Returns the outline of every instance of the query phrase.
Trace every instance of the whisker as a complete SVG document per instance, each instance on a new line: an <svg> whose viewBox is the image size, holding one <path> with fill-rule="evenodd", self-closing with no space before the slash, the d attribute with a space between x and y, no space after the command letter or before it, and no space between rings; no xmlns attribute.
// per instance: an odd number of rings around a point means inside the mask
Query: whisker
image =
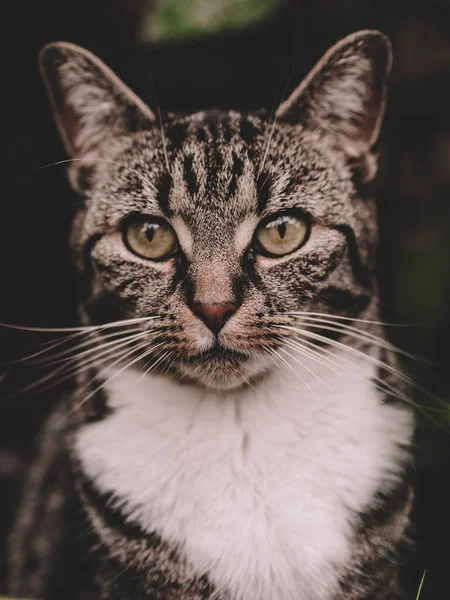
<svg viewBox="0 0 450 600"><path fill-rule="evenodd" d="M133 341L149 336L151 332L143 331L145 332L140 331L139 333L129 334L127 336L100 344L95 339L88 342L91 347L78 353L79 348L76 348L74 354L64 355L60 358L51 362L45 362L39 364L56 364L62 362L67 362L71 360L78 360L85 356L98 352L101 354L101 351L112 346L117 349Z"/></svg>
<svg viewBox="0 0 450 600"><path fill-rule="evenodd" d="M153 316L135 318L112 322L100 325L93 325L74 327L55 328L33 327L16 325L0 322L0 327L14 330L23 331L36 332L51 333L80 332L80 333L106 329L110 328L121 327L124 325L131 324L140 323L160 318L160 315L155 315Z"/></svg>
<svg viewBox="0 0 450 600"><path fill-rule="evenodd" d="M160 362L173 355L175 351L173 350L169 350L171 351L167 351L160 356L156 361L156 362L150 364L150 365L141 376L137 382L137 384L146 376L152 372Z"/></svg>
<svg viewBox="0 0 450 600"><path fill-rule="evenodd" d="M328 368L334 372L339 372L330 366L326 360L321 358L319 351L314 351L309 348L305 348L303 344L300 344L297 340L293 340L289 338L285 338L287 339L283 339L283 342L294 350L301 353L305 356L314 360L319 364L323 366Z"/></svg>
<svg viewBox="0 0 450 600"><path fill-rule="evenodd" d="M71 354L75 354L79 349L91 345L98 344L98 339L93 336L101 332L95 331L86 334L86 338L74 346L69 347L62 351L58 352L38 361L32 360L37 357L51 353L54 348L71 342L74 338L73 336L52 344L51 346L29 355L16 360L11 364L18 364L27 361L32 361L33 364L52 364L50 360L65 357L70 357ZM104 335L104 339L110 339L129 334L142 331L140 328L134 328L130 330L115 332Z"/></svg>
<svg viewBox="0 0 450 600"><path fill-rule="evenodd" d="M110 368L131 354L141 349L148 348L148 340L145 340L132 346L126 345L124 349L123 347L118 355L116 352L117 348L114 347L102 352L100 356L93 356L86 359L82 363L77 365L76 374L81 375L87 371L90 371L95 365L99 366L98 364L100 360L107 364L102 368L96 372L94 378L97 378L108 372ZM111 364L107 363L110 357L116 360Z"/></svg>
<svg viewBox="0 0 450 600"><path fill-rule="evenodd" d="M170 363L167 364L167 367L163 374L167 374L171 368L177 357L175 350L173 350L173 358Z"/></svg>
<svg viewBox="0 0 450 600"><path fill-rule="evenodd" d="M271 124L269 119L269 124L268 128L269 132L268 138L265 150L263 156L263 158L258 169L258 177L260 176L264 168L264 166L270 147L278 117L278 111L272 110L273 119L271 118L272 122ZM298 57L299 52L298 50L295 57L288 77L280 99L279 106L283 103L293 74ZM274 105L275 105L276 100L275 98Z"/></svg>
<svg viewBox="0 0 450 600"><path fill-rule="evenodd" d="M320 360L321 364L328 363L328 367L333 369L335 373L342 377L346 374L353 376L361 376L353 370L346 368L342 363L353 365L350 359L343 356L334 354L330 349L323 348L318 349L314 342L302 339L302 344L307 344L315 349L308 348L308 351L312 353L311 358L315 360ZM437 426L442 426L432 418L429 413L432 410L429 408L425 410L421 405L413 401L411 398L377 375L371 375L370 379L375 388L381 392L386 393L403 401L424 415ZM426 390L417 385L411 378L407 383L414 388L419 390L441 406L441 409L436 409L437 414L441 414L441 411L448 411L447 403L436 397L431 394ZM291 340L291 347L299 342L295 340ZM333 357L332 359L323 356L325 353ZM368 359L373 358L362 353ZM402 373L398 371L397 376ZM349 346L348 350L353 350ZM399 379L404 382L401 378Z"/></svg>
<svg viewBox="0 0 450 600"><path fill-rule="evenodd" d="M54 349L66 344L70 343L75 338L80 336L80 332L68 336L64 336L62 340L46 342L42 345L46 346L43 349L41 344L40 347L42 349L33 353L11 361L8 361L8 366L13 366L25 362L33 361L34 358L38 357L51 352Z"/></svg>
<svg viewBox="0 0 450 600"><path fill-rule="evenodd" d="M28 384L17 390L15 390L7 394L3 395L3 399L13 399L26 393L35 390L47 382L55 378L59 373L63 372L67 368L66 364L61 366L35 381L31 382ZM56 385L57 383L61 383L67 379L65 378L61 380L56 380L56 383L51 385ZM52 386L46 386L38 391L43 391L47 389Z"/></svg>
<svg viewBox="0 0 450 600"><path fill-rule="evenodd" d="M330 391L332 391L331 390L330 386L319 377L313 370L308 367L298 359L297 358L293 356L282 347L281 346L280 351L285 352L290 358L296 362L303 368L311 374L322 384Z"/></svg>
<svg viewBox="0 0 450 600"><path fill-rule="evenodd" d="M279 354L276 350L272 349L271 353L277 356L301 381L303 385L305 385L309 390L316 400L318 400L317 396L309 385L293 367L281 356Z"/></svg>
<svg viewBox="0 0 450 600"><path fill-rule="evenodd" d="M55 363L62 362L63 364L37 380L32 382L18 390L12 392L7 397L12 398L25 393L36 389L40 392L69 380L78 374L90 369L102 359L106 359L108 356L113 355L121 348L129 345L129 343L145 337L146 339L139 347L146 347L150 338L160 333L160 329L153 332L141 332L137 335L129 336L125 339L122 338L109 343L92 348L82 353L76 354L60 361L55 361ZM51 385L40 387L48 381L51 381ZM123 356L123 353L118 356ZM125 351L127 353L128 347Z"/></svg>
<svg viewBox="0 0 450 600"><path fill-rule="evenodd" d="M326 352L334 357L332 359L325 357L321 357L321 353L318 349L315 353L310 355L313 360L317 360L322 365L327 367L340 377L347 375L360 378L360 374L339 364L338 359L341 363L344 362L352 364L351 361L341 356L333 355L331 351ZM370 382L377 381L387 387L390 393L414 406L414 404L411 399L410 399L395 388L377 376L370 376ZM299 343L299 347L295 345L295 341L292 341L291 348L297 351L303 349ZM374 387L384 392L388 391L376 384ZM320 350L325 351L325 348Z"/></svg>
<svg viewBox="0 0 450 600"><path fill-rule="evenodd" d="M327 319L315 317L311 317L308 315L303 315L304 322L308 327L343 333L354 337L363 341L367 341L385 349L393 352L415 361L422 361L422 359L411 354L397 347L385 339L370 332L364 331L346 324ZM322 328L321 324L326 325Z"/></svg>
<svg viewBox="0 0 450 600"><path fill-rule="evenodd" d="M121 346L113 346L112 348L108 348L96 354L94 354L79 361L75 359L74 369L76 375L80 375L85 372L91 370L93 367L98 366L101 361L106 362L111 356L112 358L121 357L125 353L131 349L135 350L142 347L148 347L148 339L144 339L143 341L131 345L128 343L119 345ZM121 350L121 353L117 355L117 350ZM98 373L99 376L102 373Z"/></svg>
<svg viewBox="0 0 450 600"><path fill-rule="evenodd" d="M40 393L46 390L61 384L75 377L75 375L83 373L83 372L92 368L100 358L106 358L109 354L112 355L116 352L116 347L111 348L100 356L93 356L86 360L80 365L79 361L74 363L76 364L65 363L37 380L32 382L20 389L10 393L5 397L9 398L13 398L36 389ZM40 386L48 381L52 382L49 385L42 387ZM61 377L57 378L59 374Z"/></svg>
<svg viewBox="0 0 450 600"><path fill-rule="evenodd" d="M334 315L326 313L315 312L311 311L291 311L286 314L296 316L314 316L347 321L378 325L382 326L399 327L413 327L413 324L404 324L392 323L381 321L365 319L362 319L354 317L350 317L339 315Z"/></svg>
<svg viewBox="0 0 450 600"><path fill-rule="evenodd" d="M407 383L412 383L413 381L411 377L396 369L390 365L357 349L322 335L290 326L280 325L273 325L275 327L295 332L300 335L314 339L318 341L327 343L328 345L336 347L360 357L390 372L400 379Z"/></svg>
<svg viewBox="0 0 450 600"><path fill-rule="evenodd" d="M346 374L350 376L359 378L361 374L349 369L342 365L342 363L353 365L351 360L342 356L334 354L332 351L324 348L317 349L314 343L303 339L301 344L295 340L290 340L289 344L293 349L305 351L303 344L307 344L314 347L315 349L308 348L307 351L310 357L331 370L337 375L342 376ZM372 381L376 379L383 382L384 380L375 376L369 377ZM286 339L284 343L289 343ZM328 357L323 355L325 354L329 355Z"/></svg>
<svg viewBox="0 0 450 600"><path fill-rule="evenodd" d="M176 357L176 352L173 348L173 350L170 350L167 356L164 360L166 361L166 367L162 373L160 374L163 376L167 374L175 361ZM173 357L169 364L168 360L172 357L173 355Z"/></svg>
<svg viewBox="0 0 450 600"><path fill-rule="evenodd" d="M416 403L408 396L398 390L376 375L370 378L370 383L373 388L383 393L401 400L426 416L431 421L437 425L439 425L420 405ZM344 360L344 357L334 356L335 360L326 357L318 358L320 354L318 350L315 355L310 355L311 359L316 361L330 370L338 376L344 379L348 376L360 378L360 374L343 366L337 362L337 359ZM294 351L299 351L299 347L291 346ZM331 351L328 351L331 355Z"/></svg>
<svg viewBox="0 0 450 600"><path fill-rule="evenodd" d="M164 131L161 114L160 108L152 75L150 73L150 78L157 111L159 125L161 136L165 161L168 174L170 175L171 173L168 157L167 148L167 144Z"/></svg>
<svg viewBox="0 0 450 600"><path fill-rule="evenodd" d="M116 377L124 371L140 360L141 360L153 352L156 347L162 345L162 343L145 351L128 363L121 369L115 373L100 385L88 394L82 401L78 403L73 407L72 412L73 413L78 410L91 398L99 391L102 389ZM133 348L130 352L123 357L116 361L115 361L105 369L102 371L108 370L115 366L125 358L130 355L136 352L136 348ZM100 374L96 374L96 378L102 375Z"/></svg>
<svg viewBox="0 0 450 600"><path fill-rule="evenodd" d="M94 161L97 162L101 162L121 167L137 175L139 179L148 184L152 189L156 191L156 188L153 182L149 179L143 176L142 173L124 164L115 161L104 159L99 158L95 158ZM52 167L69 163L86 160L82 157L78 158L74 158L61 160L56 162L38 167L36 170L40 171Z"/></svg>
<svg viewBox="0 0 450 600"><path fill-rule="evenodd" d="M266 129L264 137L264 142L263 147L268 144L268 138L270 134L270 130L272 122L275 118L275 113L278 102L278 94L281 87L281 77L277 86L277 87L273 102L272 104L268 121L268 126ZM262 161L257 173L258 177L259 177L262 171L264 165L265 157Z"/></svg>
<svg viewBox="0 0 450 600"><path fill-rule="evenodd" d="M155 143L155 136L154 129L155 117L149 108L147 104L144 104L143 109L144 107L144 113L147 121L143 121L144 125L141 132L145 135L148 131L152 137ZM151 152L154 148L154 146L152 147L148 141L147 147ZM140 113L138 116L139 121L141 121L140 117ZM155 96L155 101L157 100ZM149 123L149 127L147 126Z"/></svg>

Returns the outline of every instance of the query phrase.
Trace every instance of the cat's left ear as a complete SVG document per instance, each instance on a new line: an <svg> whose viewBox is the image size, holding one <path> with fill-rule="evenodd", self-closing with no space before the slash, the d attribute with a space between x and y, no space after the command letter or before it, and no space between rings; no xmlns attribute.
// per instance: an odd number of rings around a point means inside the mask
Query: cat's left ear
<svg viewBox="0 0 450 600"><path fill-rule="evenodd" d="M325 136L330 143L342 149L349 158L358 160L368 154L378 139L385 107L386 91L386 82L391 68L392 58L391 45L387 37L377 31L361 31L345 38L329 50L300 85L278 109L276 118L294 125L301 125L308 130L316 131Z"/></svg>
<svg viewBox="0 0 450 600"><path fill-rule="evenodd" d="M103 62L90 52L76 45L65 42L58 42L47 45L42 49L39 60L40 68L54 112L59 131L69 157L83 158L99 151L105 143L122 135L133 132L146 123L156 121L153 113Z"/></svg>

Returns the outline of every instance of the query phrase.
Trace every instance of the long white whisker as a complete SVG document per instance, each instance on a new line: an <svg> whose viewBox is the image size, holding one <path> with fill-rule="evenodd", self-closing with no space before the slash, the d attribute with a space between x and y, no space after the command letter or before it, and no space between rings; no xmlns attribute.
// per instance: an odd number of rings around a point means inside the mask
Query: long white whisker
<svg viewBox="0 0 450 600"><path fill-rule="evenodd" d="M305 348L304 344L289 338L287 338L282 341L293 349L299 352L305 356L314 360L319 364L328 368L334 371L327 362L326 359L321 357L318 351L315 351L310 348Z"/></svg>
<svg viewBox="0 0 450 600"><path fill-rule="evenodd" d="M150 371L152 363L151 361L155 359L163 353L167 353L164 348L159 348L161 349L154 353L154 355L144 361L146 363L141 367L142 374L137 383L138 384Z"/></svg>
<svg viewBox="0 0 450 600"><path fill-rule="evenodd" d="M150 111L149 107L145 104L144 107L144 111L146 119L146 121L144 121L144 127L141 132L145 135L146 132L149 132L152 136L154 141L155 137L154 130L154 125L155 121L154 118L154 114ZM150 143L147 143L147 148L151 151L155 148L151 146L150 147ZM146 124L150 124L149 128ZM156 96L155 99L156 101Z"/></svg>
<svg viewBox="0 0 450 600"><path fill-rule="evenodd" d="M160 113L159 109L159 105L157 108L159 118L161 135L162 139L164 156L165 157L166 167L169 174L170 175L171 173L167 150L167 144L163 127Z"/></svg>
<svg viewBox="0 0 450 600"><path fill-rule="evenodd" d="M350 360L343 358L345 357L334 355L330 350L321 349L321 351L318 350L309 356L314 360L317 360L321 364L327 367L339 376L344 378L347 375L354 377L360 377L360 374L342 365L343 362L352 364ZM377 381L388 387L398 398L405 400L409 403L411 403L410 399L377 376L370 376L371 381ZM291 340L290 347L295 351L303 350L303 346L294 340ZM323 351L332 356L332 359L321 355ZM383 391L386 392L386 389L383 389L376 384L374 387Z"/></svg>
<svg viewBox="0 0 450 600"><path fill-rule="evenodd" d="M346 324L331 320L303 315L303 319L306 326L340 333L344 333L362 341L367 341L385 349L401 355L418 362L419 358L395 346L385 339L370 332L364 331ZM326 325L321 328L321 324Z"/></svg>
<svg viewBox="0 0 450 600"><path fill-rule="evenodd" d="M139 178L141 180L145 182L154 190L156 190L154 183L149 179L145 177L138 171L124 164L115 161L104 159L98 158L94 158L95 161L113 165L118 166L127 170L132 173L136 174ZM60 165L85 160L82 156L81 158L74 158L61 160L50 164L41 166L36 169L38 170L43 170L52 167Z"/></svg>
<svg viewBox="0 0 450 600"><path fill-rule="evenodd" d="M274 327L292 331L300 335L314 339L328 344L337 348L341 348L345 351L360 357L390 372L400 379L408 383L412 383L413 382L412 378L408 376L386 363L357 349L327 337L295 327L282 325L274 325Z"/></svg>
<svg viewBox="0 0 450 600"><path fill-rule="evenodd" d="M35 381L33 381L23 387L8 394L6 396L7 399L15 398L26 393L34 390L44 384L48 381L55 378L62 372L67 368L67 365L63 365ZM49 386L43 388L40 391L47 389ZM55 380L59 383L62 381L57 380ZM64 381L67 379L65 378L61 380Z"/></svg>
<svg viewBox="0 0 450 600"><path fill-rule="evenodd" d="M164 131L161 114L159 103L157 97L156 90L153 78L150 73L151 83L156 106L161 136L165 161L168 174L170 175L171 173L167 150L167 144Z"/></svg>
<svg viewBox="0 0 450 600"><path fill-rule="evenodd" d="M162 354L155 362L150 364L150 365L141 376L137 382L138 384L141 380L155 369L157 365L167 358L169 358L176 351L172 350L169 350Z"/></svg>
<svg viewBox="0 0 450 600"><path fill-rule="evenodd" d="M301 381L309 390L316 400L318 400L317 396L309 385L293 367L275 350L273 349L272 348L271 353L277 356Z"/></svg>
<svg viewBox="0 0 450 600"><path fill-rule="evenodd" d="M79 350L90 346L99 346L99 338L93 337L101 332L94 331L86 334L86 338L77 344L57 353L48 355L55 346L45 349L27 357L20 359L16 362L22 362L26 360L30 360L39 356L46 355L44 358L38 361L33 361L33 364L38 364L43 365L70 360L81 355ZM141 332L143 333L141 328L134 328L126 331L120 331L107 334L102 336L102 339L107 340L112 340L116 338L124 338L125 336ZM122 341L120 339L116 341Z"/></svg>
<svg viewBox="0 0 450 600"><path fill-rule="evenodd" d="M79 354L64 361L59 361L63 364L37 380L30 383L19 390L11 393L8 397L15 397L38 388L40 392L52 386L58 385L74 377L74 376L92 368L98 361L116 353L116 351L125 345L129 345L130 339L124 340L117 340L109 348L99 351L98 347L92 349L92 352L98 351L97 353L87 357L84 357L82 361L79 360ZM52 381L51 386L40 387L48 381ZM141 346L148 346L148 339ZM150 336L150 332L144 332Z"/></svg>
<svg viewBox="0 0 450 600"><path fill-rule="evenodd" d="M76 327L54 328L32 327L9 324L0 322L0 327L21 331L51 333L80 332L80 334L87 332L98 330L121 327L125 325L146 322L155 319L162 318L158 315L154 315L156 316L142 317L113 322L100 325L93 325Z"/></svg>
<svg viewBox="0 0 450 600"><path fill-rule="evenodd" d="M309 340L302 339L302 343L313 347L308 349L314 356L310 357L318 360L327 362L330 369L332 365L335 373L341 376L347 374L351 376L358 376L358 373L342 365L342 363L349 365L353 364L351 360L341 355L334 354L331 350L324 348L318 349L316 345ZM384 393L388 393L393 396L407 403L417 410L421 412L432 420L429 414L420 405L416 403L402 392L377 375L372 375L371 379L375 388ZM442 406L443 411L448 409L447 403L431 395L419 386L412 380L408 380L408 384L418 389ZM295 340L290 340L291 347L299 342ZM401 373L397 371L394 375L397 375L402 382L404 379L400 377ZM324 357L325 353L333 358L332 359ZM364 357L373 358L362 353Z"/></svg>
<svg viewBox="0 0 450 600"><path fill-rule="evenodd" d="M55 342L53 341L43 343L44 348L31 354L7 363L13 365L32 360L39 356L50 353L53 349L65 344L68 344L78 337L85 336L85 339L74 347L71 347L61 352L51 356L55 358L66 353L69 353L74 350L89 343L95 343L96 340L88 341L87 340L104 329L104 325L100 328L96 328L92 330L86 331L84 327L74 333L70 334ZM124 332L117 332L119 333L108 334L104 337L106 338L124 334ZM131 332L141 330L137 328L132 329L128 329L127 332ZM16 326L6 325L6 327L16 329ZM30 331L30 328L26 328L26 331Z"/></svg>
<svg viewBox="0 0 450 600"><path fill-rule="evenodd" d="M286 314L296 316L313 316L333 319L354 322L358 322L367 324L371 324L383 326L398 327L412 327L415 325L409 324L404 324L392 323L381 321L365 319L362 319L354 317L350 317L339 315L309 311L291 311Z"/></svg>
<svg viewBox="0 0 450 600"><path fill-rule="evenodd" d="M164 360L166 360L166 367L162 373L162 375L166 375L176 359L176 353L175 349L171 350L170 350L167 356ZM169 364L168 360L173 356L173 357Z"/></svg>
<svg viewBox="0 0 450 600"><path fill-rule="evenodd" d="M304 345L305 343L313 348L308 348L307 351L312 359L327 367L335 373L340 376L348 375L354 377L360 377L360 373L346 367L341 363L353 365L352 361L345 357L335 354L330 350L324 348L318 349L316 345L308 340L302 340L301 343L296 340L290 340L289 345L293 348L305 350ZM370 378L374 380L374 376Z"/></svg>
<svg viewBox="0 0 450 600"><path fill-rule="evenodd" d="M66 344L70 343L70 341L80 336L80 331L69 336L65 336L62 340L47 342L43 345L46 346L42 349L33 353L12 361L7 364L16 365L24 362L31 361L37 357L50 353L54 349Z"/></svg>
<svg viewBox="0 0 450 600"><path fill-rule="evenodd" d="M79 360L86 356L97 353L101 357L103 349L107 349L113 346L116 350L132 342L140 339L144 337L149 337L149 332L143 332L141 331L132 335L129 334L126 338L124 337L116 339L100 344L94 341L94 346L80 352L77 352L73 355L66 356L54 361L54 363L63 362L67 362L73 360Z"/></svg>
<svg viewBox="0 0 450 600"><path fill-rule="evenodd" d="M93 368L96 363L101 359L105 359L110 355L115 355L116 351L116 347L113 347L104 352L99 356L95 355L85 359L83 363L76 362L75 364L71 363L65 363L47 375L29 384L16 392L13 392L12 397L19 395L37 388L41 392L54 386L59 385L71 379L80 374ZM48 381L52 381L50 385L43 387L41 385ZM147 342L141 346L148 346ZM129 350L125 349L124 354ZM61 377L56 377L61 374Z"/></svg>
<svg viewBox="0 0 450 600"><path fill-rule="evenodd" d="M273 118L271 124L269 120L269 134L266 145L262 161L258 169L258 177L260 176L264 168L265 161L266 161L278 117L277 110L272 110ZM294 70L298 55L295 58L284 88L281 97L280 104L282 104L285 98ZM275 99L273 109L275 105ZM266 183L264 181L263 185Z"/></svg>
<svg viewBox="0 0 450 600"><path fill-rule="evenodd" d="M75 374L80 375L87 371L91 370L95 367L98 367L100 361L107 362L110 357L117 359L115 364L125 357L142 348L148 348L148 340L146 339L138 344L134 344L131 349L127 343L117 355L117 348L113 347L103 351L99 355L95 355L88 357L74 365ZM105 367L96 373L96 377L100 376L110 368L110 364Z"/></svg>
<svg viewBox="0 0 450 600"><path fill-rule="evenodd" d="M116 372L99 386L97 387L84 398L81 402L76 404L73 408L73 413L80 408L91 398L99 391L125 370L127 369L140 360L141 360L153 352L156 347L162 345L162 343L152 348L148 349L130 362L126 364L123 368ZM120 362L125 358L130 355L137 351L134 347L130 352L123 357L116 361L115 361L105 369L103 371L110 369ZM97 378L102 374L97 374L96 377Z"/></svg>
<svg viewBox="0 0 450 600"><path fill-rule="evenodd" d="M170 363L168 363L165 372L164 370L164 374L167 374L175 361L177 357L175 350L173 352L173 358Z"/></svg>
<svg viewBox="0 0 450 600"><path fill-rule="evenodd" d="M298 359L297 358L293 356L282 347L279 350L287 354L290 358L296 362L303 368L311 374L322 384L330 391L331 391L330 385L329 387L313 370L308 367Z"/></svg>

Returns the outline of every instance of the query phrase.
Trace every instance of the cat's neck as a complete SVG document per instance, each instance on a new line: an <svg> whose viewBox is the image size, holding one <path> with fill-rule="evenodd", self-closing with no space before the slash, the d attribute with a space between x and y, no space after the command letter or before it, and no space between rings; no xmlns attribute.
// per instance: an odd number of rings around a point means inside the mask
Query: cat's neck
<svg viewBox="0 0 450 600"><path fill-rule="evenodd" d="M398 444L408 444L411 430L411 417L403 407L384 405L371 382L377 365L355 360L347 373L315 368L315 375L287 358L288 363L255 386L226 393L212 391L154 376L142 377L138 371L115 372L107 386L108 400L113 412L103 421L86 425L77 433L75 450L87 474L101 491L115 494L127 518L139 523L146 532L157 532L165 541L185 550L199 575L206 572L215 586L242 600L294 599L299 585L312 591L306 598L329 599L350 551L351 524L355 514L365 511L377 490L391 487L399 475L406 456ZM256 598L253 590L261 590Z"/></svg>

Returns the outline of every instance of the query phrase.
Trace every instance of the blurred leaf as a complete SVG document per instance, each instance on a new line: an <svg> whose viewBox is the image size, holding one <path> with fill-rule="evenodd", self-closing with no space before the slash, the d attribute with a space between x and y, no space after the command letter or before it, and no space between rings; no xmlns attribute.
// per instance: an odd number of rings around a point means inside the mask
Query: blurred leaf
<svg viewBox="0 0 450 600"><path fill-rule="evenodd" d="M281 0L189 0L159 0L144 24L142 35L144 41L157 41L198 36L239 28L258 21L268 15Z"/></svg>

